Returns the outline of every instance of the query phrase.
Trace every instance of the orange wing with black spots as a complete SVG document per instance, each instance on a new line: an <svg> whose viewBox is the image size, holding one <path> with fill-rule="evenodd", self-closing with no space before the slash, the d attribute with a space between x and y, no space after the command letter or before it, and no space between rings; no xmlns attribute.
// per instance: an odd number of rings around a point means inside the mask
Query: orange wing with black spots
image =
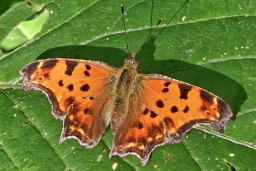
<svg viewBox="0 0 256 171"><path fill-rule="evenodd" d="M92 147L97 144L109 122L109 117L105 116L109 109L107 103L109 99L108 95L111 93L109 87L112 86L111 74L115 73L115 68L109 66L101 62L80 60L62 59L50 59L46 60L36 61L29 64L22 69L21 73L23 77L24 90L35 89L43 91L48 97L52 105L52 114L58 119L64 120L64 125L60 141L63 141L68 138L74 138L79 139L81 144L87 147Z"/></svg>
<svg viewBox="0 0 256 171"><path fill-rule="evenodd" d="M220 132L224 132L224 127L229 119L232 115L232 111L226 102L212 93L200 88L186 83L163 76L155 74L149 75L145 75L141 74L140 86L134 94L139 98L135 98L132 94L129 106L128 116L131 116L125 122L130 121L123 127L122 131L117 132L111 155L115 155L124 156L130 153L139 157L144 165L146 164L151 153L155 147L163 144L180 142L183 134L191 129L193 125L201 123L207 123L211 125Z"/></svg>

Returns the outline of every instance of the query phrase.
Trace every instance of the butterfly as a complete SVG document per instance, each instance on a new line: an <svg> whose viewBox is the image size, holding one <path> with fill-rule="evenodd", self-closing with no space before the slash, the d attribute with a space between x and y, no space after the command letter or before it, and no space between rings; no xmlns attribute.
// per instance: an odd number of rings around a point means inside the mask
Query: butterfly
<svg viewBox="0 0 256 171"><path fill-rule="evenodd" d="M129 57L125 59L123 67L117 68L108 65L102 62L88 60L66 59L59 58L34 61L26 66L21 71L25 90L35 89L44 92L48 97L52 105L52 113L54 117L63 121L63 127L60 139L60 143L67 139L74 138L78 140L81 145L87 148L91 148L98 144L108 125L112 128L114 138L110 156L115 155L123 157L129 154L137 156L141 161L143 165L147 164L150 154L156 147L164 144L177 143L182 140L182 135L191 129L194 125L203 123L209 124L220 132L223 132L226 124L232 115L231 107L222 99L211 93L199 87L158 74L142 74L137 71L138 65L136 57L136 53L132 53Z"/></svg>

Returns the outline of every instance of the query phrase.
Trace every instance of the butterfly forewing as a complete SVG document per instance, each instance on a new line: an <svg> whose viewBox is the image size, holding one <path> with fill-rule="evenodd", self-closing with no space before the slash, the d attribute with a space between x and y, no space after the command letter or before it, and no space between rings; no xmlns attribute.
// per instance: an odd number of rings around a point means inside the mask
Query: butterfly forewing
<svg viewBox="0 0 256 171"><path fill-rule="evenodd" d="M38 89L46 93L53 106L53 114L56 118L64 120L64 126L61 137L61 142L67 138L75 138L79 139L81 144L90 147L94 145L98 142L109 122L109 119L104 115L108 112L107 101L110 100L106 98L110 92L108 87L112 84L110 76L115 70L115 69L101 62L80 60L62 59L51 59L47 60L36 61L27 65L27 66L23 68L21 72L23 76L24 89Z"/></svg>

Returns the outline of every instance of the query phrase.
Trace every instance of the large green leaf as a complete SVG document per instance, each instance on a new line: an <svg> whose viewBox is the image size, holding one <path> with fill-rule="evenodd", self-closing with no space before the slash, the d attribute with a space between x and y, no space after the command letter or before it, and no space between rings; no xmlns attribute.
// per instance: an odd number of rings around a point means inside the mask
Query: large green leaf
<svg viewBox="0 0 256 171"><path fill-rule="evenodd" d="M256 120L255 116L256 82L255 68L256 64L256 31L256 2L249 0L218 0L206 1L184 0L156 1L152 0L140 1L122 1L110 0L106 1L94 0L81 1L77 0L34 0L30 6L24 2L19 3L0 16L0 41L4 40L7 35L22 21L32 19L42 11L33 10L33 5L39 4L49 11L50 16L40 33L30 40L13 50L0 52L0 84L1 88L0 99L0 169L19 170L89 170L94 169L103 170L107 169L146 170L150 168L180 170L188 169L193 170L254 170L256 154ZM22 92L21 87L19 70L29 62L39 59L58 57L99 60L114 66L121 66L123 60L127 55L120 9L121 2L125 4L127 11L127 22L129 47L130 51L137 51L140 64L139 70L144 73L158 73L191 83L211 91L226 100L231 106L235 116L230 120L224 134L221 134L206 126L198 126L185 136L182 143L162 146L155 149L146 167L142 167L140 161L131 155L122 159L118 157L108 160L108 155L112 141L112 134L109 128L102 140L94 149L86 149L80 146L76 140L68 140L62 144L57 143L63 124L50 115L51 108L45 96L38 91ZM166 20L150 35L156 35L148 38L152 25L157 22L160 17ZM178 12L172 21L167 23Z"/></svg>

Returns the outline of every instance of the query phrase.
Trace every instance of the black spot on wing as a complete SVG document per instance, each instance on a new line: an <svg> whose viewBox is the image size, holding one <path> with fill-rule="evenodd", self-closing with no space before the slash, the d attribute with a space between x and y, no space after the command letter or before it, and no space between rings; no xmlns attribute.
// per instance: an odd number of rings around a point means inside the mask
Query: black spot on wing
<svg viewBox="0 0 256 171"><path fill-rule="evenodd" d="M191 90L191 86L190 86L186 84L178 84L178 86L180 90L180 99L188 99L188 95L187 97L189 91Z"/></svg>
<svg viewBox="0 0 256 171"><path fill-rule="evenodd" d="M66 63L67 68L66 69L65 74L71 76L73 72L73 71L78 64L78 62L74 61L67 60Z"/></svg>
<svg viewBox="0 0 256 171"><path fill-rule="evenodd" d="M85 72L84 70L84 75L86 76L90 76L90 73L86 70Z"/></svg>
<svg viewBox="0 0 256 171"><path fill-rule="evenodd" d="M73 91L74 88L73 84L68 85L67 87L69 91Z"/></svg>
<svg viewBox="0 0 256 171"><path fill-rule="evenodd" d="M60 80L59 79L58 84L60 87L64 86L63 81L64 80Z"/></svg>
<svg viewBox="0 0 256 171"><path fill-rule="evenodd" d="M164 83L164 86L167 87L172 83L169 81L168 81Z"/></svg>
<svg viewBox="0 0 256 171"><path fill-rule="evenodd" d="M148 114L149 112L148 108L145 108L143 112L144 115Z"/></svg>
<svg viewBox="0 0 256 171"><path fill-rule="evenodd" d="M134 127L139 128L137 129L142 129L143 128L143 124L140 122L136 122L134 125Z"/></svg>
<svg viewBox="0 0 256 171"><path fill-rule="evenodd" d="M27 76L31 76L33 72L38 68L36 67L40 64L38 63L40 62L36 61L30 64L24 68L22 69L22 73L25 73L29 75Z"/></svg>
<svg viewBox="0 0 256 171"><path fill-rule="evenodd" d="M52 60L48 60L44 61L44 62L41 68L44 69L49 68L53 68L56 64L58 60L54 59Z"/></svg>
<svg viewBox="0 0 256 171"><path fill-rule="evenodd" d="M45 73L44 76L46 78L50 77L49 76L49 73Z"/></svg>
<svg viewBox="0 0 256 171"><path fill-rule="evenodd" d="M164 93L166 93L170 90L168 88L164 88L162 91Z"/></svg>
<svg viewBox="0 0 256 171"><path fill-rule="evenodd" d="M171 108L171 112L174 113L178 112L178 108L176 106L172 106Z"/></svg>
<svg viewBox="0 0 256 171"><path fill-rule="evenodd" d="M85 84L79 88L81 89L79 90L84 91L88 91L90 88L88 84Z"/></svg>
<svg viewBox="0 0 256 171"><path fill-rule="evenodd" d="M157 115L154 111L150 111L150 117L153 118L157 117Z"/></svg>
<svg viewBox="0 0 256 171"><path fill-rule="evenodd" d="M87 64L85 64L86 69L89 70L91 69L91 66Z"/></svg>
<svg viewBox="0 0 256 171"><path fill-rule="evenodd" d="M164 104L162 100L160 100L156 101L156 103L157 107L162 108L164 107Z"/></svg>
<svg viewBox="0 0 256 171"><path fill-rule="evenodd" d="M183 110L184 113L187 113L189 111L189 107L187 105Z"/></svg>
<svg viewBox="0 0 256 171"><path fill-rule="evenodd" d="M208 103L212 103L213 101L214 96L208 92L202 89L200 91L200 96L203 101L207 101Z"/></svg>

